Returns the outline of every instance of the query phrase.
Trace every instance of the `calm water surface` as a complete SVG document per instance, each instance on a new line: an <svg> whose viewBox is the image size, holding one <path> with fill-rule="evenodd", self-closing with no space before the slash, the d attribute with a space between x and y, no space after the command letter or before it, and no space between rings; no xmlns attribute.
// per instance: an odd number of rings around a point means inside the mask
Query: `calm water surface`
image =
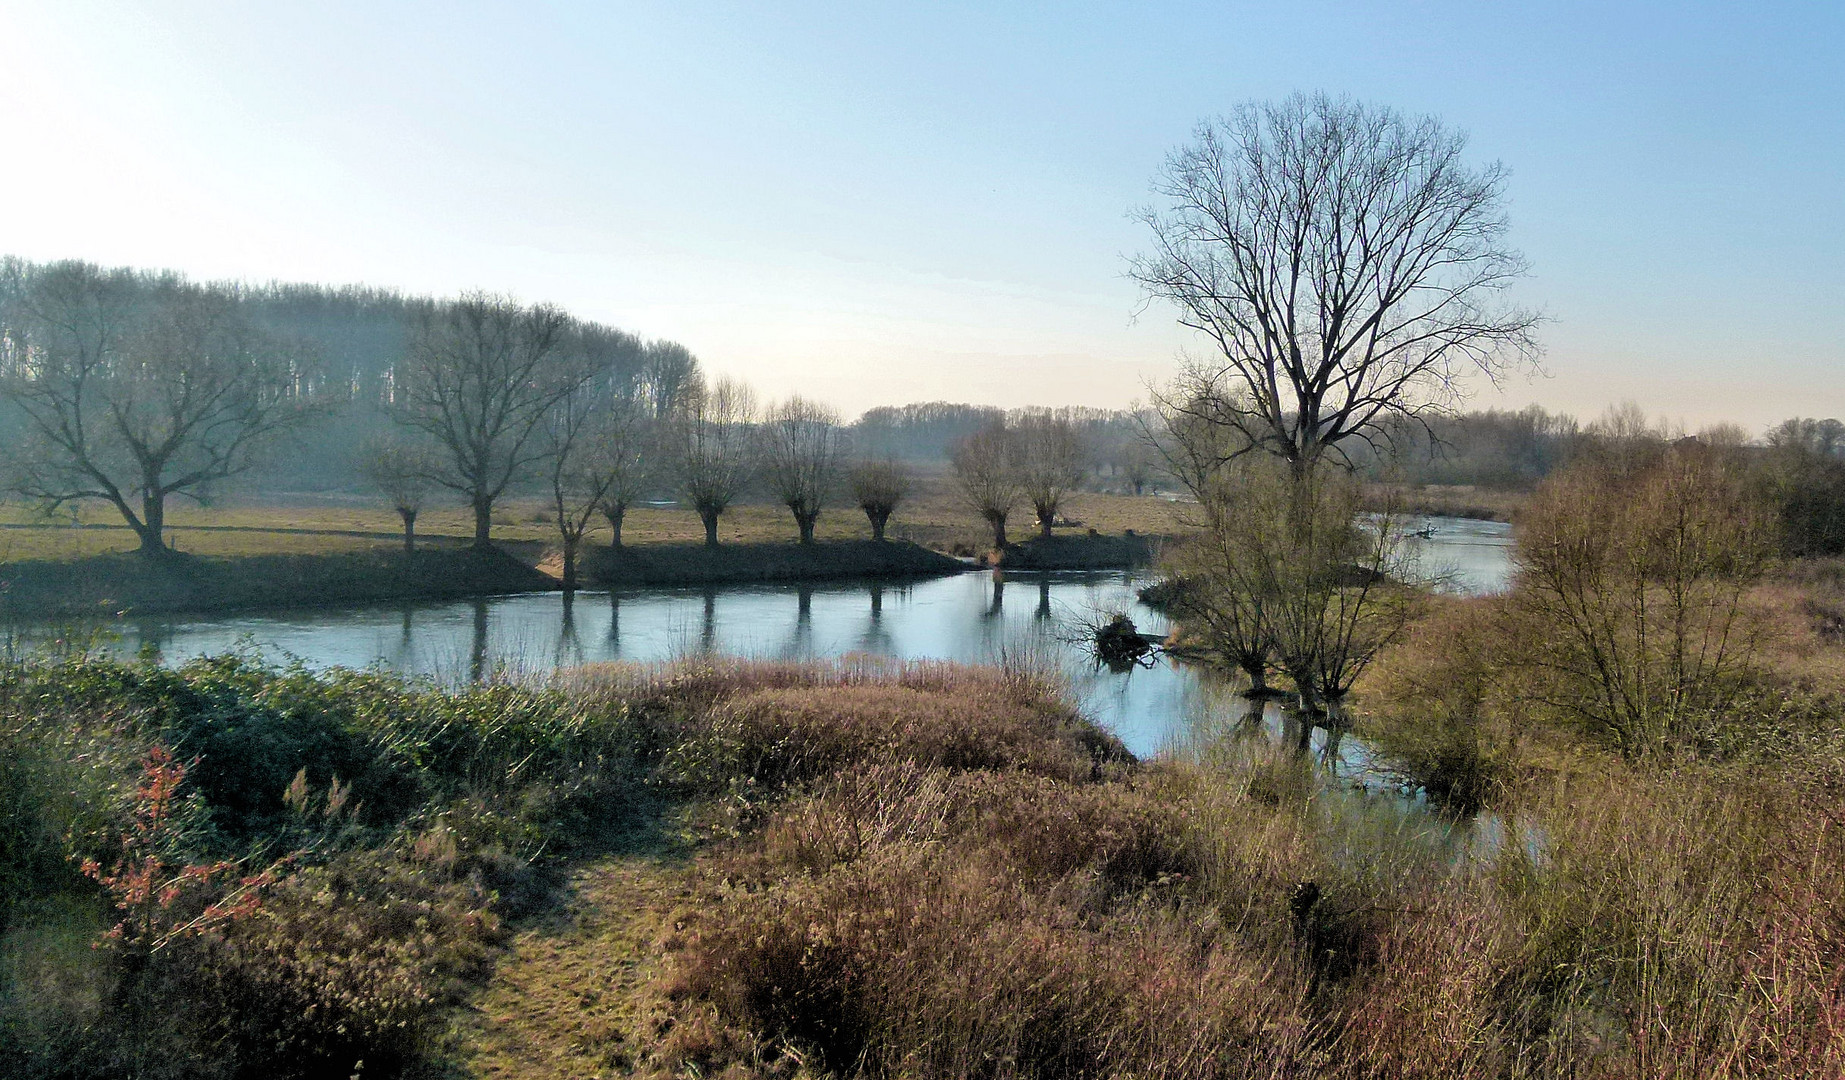
<svg viewBox="0 0 1845 1080"><path fill-rule="evenodd" d="M990 662L1024 656L1062 669L1089 715L1116 732L1137 755L1154 754L1184 736L1196 719L1232 706L1212 680L1191 668L1166 664L1122 675L1095 671L1079 649L1065 641L1072 626L1104 610L1127 610L1142 630L1164 633L1165 619L1139 603L1134 593L1147 578L1134 573L1014 574L1001 578L981 572L911 583L782 585L580 592L568 612L556 592L459 602L400 604L267 615L132 620L123 627L119 648L128 654L152 645L169 663L237 648L254 648L274 660L298 659L312 667L382 667L458 681L507 667L530 671L600 661L658 661L704 653L767 659L811 659L862 653L895 658ZM1509 530L1501 524L1434 517L1432 538L1416 543L1424 571L1443 573L1449 588L1473 593L1502 590L1509 575Z"/></svg>

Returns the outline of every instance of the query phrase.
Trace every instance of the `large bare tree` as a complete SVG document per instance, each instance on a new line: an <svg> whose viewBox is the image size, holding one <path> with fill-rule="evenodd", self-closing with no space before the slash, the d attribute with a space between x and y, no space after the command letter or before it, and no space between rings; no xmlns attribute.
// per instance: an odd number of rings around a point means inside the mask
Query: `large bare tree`
<svg viewBox="0 0 1845 1080"><path fill-rule="evenodd" d="M722 376L709 385L691 388L683 393L671 420L670 446L680 491L704 523L707 546L718 546L717 524L721 515L756 477L755 395L746 384Z"/></svg>
<svg viewBox="0 0 1845 1080"><path fill-rule="evenodd" d="M761 431L764 471L768 487L793 514L802 544L813 544L815 524L823 506L836 486L846 447L846 434L836 409L796 396L772 409Z"/></svg>
<svg viewBox="0 0 1845 1080"><path fill-rule="evenodd" d="M475 515L474 547L490 547L491 510L495 501L545 454L546 447L535 437L552 407L596 374L581 349L571 347L572 320L562 311L549 305L525 306L507 297L471 292L455 301L430 306L418 314L398 383L398 419L430 436L443 450L448 462L438 481L466 497Z"/></svg>
<svg viewBox="0 0 1845 1080"><path fill-rule="evenodd" d="M1215 355L1190 362L1161 404L1243 433L1236 446L1271 451L1304 472L1347 439L1378 439L1387 420L1417 420L1452 408L1468 372L1496 380L1513 367L1535 362L1535 314L1508 303L1504 290L1526 271L1524 259L1506 244L1502 166L1472 167L1463 160L1466 138L1435 120L1321 95L1244 105L1228 117L1199 125L1193 143L1171 154L1154 186L1163 203L1141 213L1153 236L1153 251L1133 261L1132 272L1151 296L1176 305L1182 322L1208 338Z"/></svg>
<svg viewBox="0 0 1845 1080"><path fill-rule="evenodd" d="M23 415L27 436L14 486L49 509L79 501L98 500L112 505L138 536L142 552L164 552L165 505L174 494L205 500L215 484L247 471L274 437L315 413L306 353L242 318L232 290L193 286L173 277L143 277L75 261L36 267L11 262L5 267L0 332L0 391Z"/></svg>

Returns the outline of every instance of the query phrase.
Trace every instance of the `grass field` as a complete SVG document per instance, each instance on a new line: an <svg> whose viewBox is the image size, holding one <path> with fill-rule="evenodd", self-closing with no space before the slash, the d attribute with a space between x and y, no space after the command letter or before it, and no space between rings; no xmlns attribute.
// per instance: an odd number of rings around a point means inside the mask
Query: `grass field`
<svg viewBox="0 0 1845 1080"><path fill-rule="evenodd" d="M401 521L382 501L358 496L282 495L203 508L175 501L166 511L171 543L181 551L201 555L313 554L395 547L401 543ZM76 516L47 519L26 506L0 506L0 562L39 559L67 560L132 550L137 541L110 506L86 505ZM973 553L990 546L990 534L977 517L960 504L946 475L923 476L912 499L897 510L888 535L944 551L962 547ZM1151 535L1182 531L1181 506L1158 497L1078 493L1062 513L1074 524L1066 532L1080 533L1091 527L1110 535L1130 529ZM675 507L631 509L623 528L627 544L688 543L703 541L702 525L692 511ZM720 539L725 542L794 541L795 525L785 508L759 501L736 506L720 520ZM505 542L555 543L557 534L543 499L508 499L495 509L494 539ZM418 540L436 544L464 543L473 536L472 515L466 507L437 505L425 510L417 521ZM830 507L819 520L815 536L821 540L865 539L871 535L864 515L853 506ZM1032 532L1031 512L1026 508L1015 512L1013 535L1022 540ZM588 540L593 544L608 543L607 525L598 520Z"/></svg>

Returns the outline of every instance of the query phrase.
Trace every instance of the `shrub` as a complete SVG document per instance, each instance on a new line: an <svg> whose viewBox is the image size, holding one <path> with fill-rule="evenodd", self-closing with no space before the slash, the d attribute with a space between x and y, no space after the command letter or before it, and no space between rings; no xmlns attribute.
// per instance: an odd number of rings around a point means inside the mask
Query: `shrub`
<svg viewBox="0 0 1845 1080"><path fill-rule="evenodd" d="M1473 813L1495 801L1513 780L1517 755L1509 722L1517 706L1509 669L1513 660L1504 614L1497 599L1446 599L1412 629L1407 641L1387 655L1366 690L1371 707L1360 727L1388 771L1398 777L1407 789L1424 791L1431 800L1461 815Z"/></svg>
<svg viewBox="0 0 1845 1080"><path fill-rule="evenodd" d="M1760 505L1748 496L1736 471L1717 453L1693 446L1664 452L1655 463L1624 468L1591 459L1545 481L1518 522L1517 564L1511 603L1524 635L1513 645L1518 661L1530 674L1523 693L1557 719L1632 759L1659 756L1697 739L1720 718L1745 684L1755 630L1742 599L1764 569L1768 535Z"/></svg>

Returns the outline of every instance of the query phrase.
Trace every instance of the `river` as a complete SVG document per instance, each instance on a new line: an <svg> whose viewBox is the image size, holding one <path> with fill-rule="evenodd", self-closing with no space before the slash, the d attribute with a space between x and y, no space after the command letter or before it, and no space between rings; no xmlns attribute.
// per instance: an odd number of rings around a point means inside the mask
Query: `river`
<svg viewBox="0 0 1845 1080"><path fill-rule="evenodd" d="M579 592L567 612L560 593L537 593L458 602L397 604L208 617L148 617L119 623L113 649L131 655L152 647L169 663L239 648L254 650L275 661L298 660L311 667L382 667L457 682L501 670L534 671L598 661L654 662L702 654L771 659L814 659L862 653L894 658L987 662L1019 658L1060 669L1088 715L1114 731L1137 755L1152 755L1184 738L1198 720L1227 707L1216 681L1190 667L1167 664L1123 674L1095 670L1080 649L1066 640L1072 626L1102 611L1126 610L1143 631L1165 632L1165 619L1138 602L1135 591L1148 579L1138 572L995 574L971 573L907 583L831 583ZM1421 567L1455 591L1479 593L1501 590L1509 577L1510 529L1501 523L1429 517L1430 538L1416 542Z"/></svg>

